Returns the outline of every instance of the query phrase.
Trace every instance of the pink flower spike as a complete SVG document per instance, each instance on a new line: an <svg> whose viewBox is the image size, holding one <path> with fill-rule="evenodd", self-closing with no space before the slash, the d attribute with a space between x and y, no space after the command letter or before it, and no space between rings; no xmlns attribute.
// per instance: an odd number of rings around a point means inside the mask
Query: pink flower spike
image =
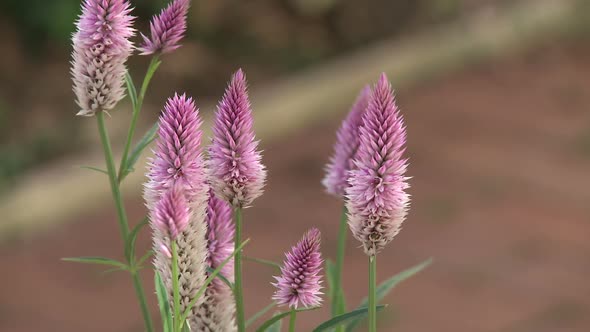
<svg viewBox="0 0 590 332"><path fill-rule="evenodd" d="M278 281L273 284L277 289L273 296L278 305L287 305L292 308L296 308L300 305L307 308L321 305L321 278L320 274L322 267L322 260L320 251L321 233L317 228L311 228L303 237L286 255L286 258L281 269L281 276L274 278Z"/></svg>
<svg viewBox="0 0 590 332"><path fill-rule="evenodd" d="M154 225L164 232L167 233L171 240L176 240L177 236L186 229L190 218L190 211L188 203L184 194L178 185L165 192L153 211L153 216L152 218Z"/></svg>
<svg viewBox="0 0 590 332"><path fill-rule="evenodd" d="M337 133L337 140L334 146L334 153L326 167L326 176L322 182L328 193L338 197L343 197L345 194L345 190L348 185L348 181L349 171L354 168L354 164L353 159L357 151L359 144L359 129L362 123L362 118L367 106L371 91L369 86L365 86L361 91L347 116L342 123Z"/></svg>
<svg viewBox="0 0 590 332"><path fill-rule="evenodd" d="M248 98L246 78L241 68L233 76L220 103L218 104L214 122L212 143L209 149L209 165L211 185L217 195L229 202L235 207L247 207L258 197L262 194L267 172L261 162L261 153L257 150L258 142L254 137L252 112Z"/></svg>
<svg viewBox="0 0 590 332"><path fill-rule="evenodd" d="M180 47L179 41L183 38L186 31L187 22L187 16L190 4L190 0L173 0L170 4L157 15L152 18L150 25L151 39L142 34L143 44L139 49L143 55L147 55L157 53L169 53Z"/></svg>
<svg viewBox="0 0 590 332"><path fill-rule="evenodd" d="M402 224L407 214L410 198L406 191L409 186L405 175L407 167L407 159L403 157L406 140L406 131L401 114L395 103L394 94L385 74L383 74L373 90L367 109L363 117L363 123L360 129L360 141L358 150L355 160L355 169L350 172L349 182L350 186L346 189L347 207L349 214L348 223L355 238L362 243L365 253L370 256L376 255L380 251L391 241L400 230Z"/></svg>
<svg viewBox="0 0 590 332"><path fill-rule="evenodd" d="M98 112L112 110L115 106L125 95L124 78L126 70L125 63L127 59L131 54L133 46L129 39L135 34L132 26L134 18L130 14L131 10L129 2L125 0L85 0L82 5L82 13L76 23L76 31L72 38L73 45L71 74L73 81L73 88L80 111L75 115L91 116Z"/></svg>

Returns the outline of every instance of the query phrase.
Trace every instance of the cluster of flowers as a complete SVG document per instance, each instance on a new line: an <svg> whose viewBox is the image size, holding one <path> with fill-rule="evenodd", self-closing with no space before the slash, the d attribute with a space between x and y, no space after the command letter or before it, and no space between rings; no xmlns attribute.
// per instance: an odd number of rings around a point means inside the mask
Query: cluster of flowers
<svg viewBox="0 0 590 332"><path fill-rule="evenodd" d="M202 120L194 100L184 94L176 94L167 100L159 119L158 136L153 158L149 162L144 194L153 236L154 266L172 297L173 283L178 282L180 310L191 312L187 319L192 331L236 331L236 302L240 300L225 281L218 277L208 285L202 297L195 299L211 272L232 256L239 241L240 223L231 217L241 218L240 210L249 207L262 193L267 178L253 130L252 111L248 95L246 78L242 70L238 70L232 77L216 110L211 145L202 147ZM338 132L334 154L328 166L324 185L329 193L344 198L348 214L348 224L355 238L361 242L367 255L374 256L398 233L407 212L409 201L406 171L407 161L403 156L406 137L404 124L386 76L382 75L375 86L364 88ZM135 48L130 40L134 35L132 9L127 0L84 0L76 32L73 37L72 74L80 115L91 116L112 110L125 94L126 61ZM277 289L273 297L278 305L313 307L321 305L321 276L320 231L313 227L287 254L279 276L274 284ZM176 50L186 30L186 16L189 9L189 0L174 0L152 19L150 36L142 35L142 44L137 49L143 54L158 55ZM232 284L235 280L234 263L223 265L221 276ZM177 264L178 274L173 271L173 263Z"/></svg>

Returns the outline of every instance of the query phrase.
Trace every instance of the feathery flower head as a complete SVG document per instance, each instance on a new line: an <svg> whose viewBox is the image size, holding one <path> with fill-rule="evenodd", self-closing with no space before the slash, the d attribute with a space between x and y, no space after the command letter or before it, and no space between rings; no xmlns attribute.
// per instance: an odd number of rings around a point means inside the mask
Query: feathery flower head
<svg viewBox="0 0 590 332"><path fill-rule="evenodd" d="M334 146L334 153L326 167L326 176L322 182L328 193L338 197L343 197L345 194L345 190L348 185L348 181L349 171L354 168L354 164L353 159L357 151L359 143L359 128L362 123L362 117L367 106L369 97L371 92L370 88L367 84L361 91L347 116L342 123L337 133L337 140Z"/></svg>
<svg viewBox="0 0 590 332"><path fill-rule="evenodd" d="M207 232L206 213L209 187L206 181L205 165L200 145L202 133L200 129L201 121L193 100L183 95L176 95L168 100L159 121L159 135L154 153L154 158L150 161L144 195L150 215L153 233L154 259L154 267L160 274L172 297L172 281L170 248L173 241L178 248L179 286L181 298L181 308L183 312L204 283L207 275ZM165 201L171 190L177 190L187 203L189 211L188 225L174 238L159 226L156 210L160 201ZM196 309L203 304L204 298L199 298L188 317L191 321L197 314Z"/></svg>
<svg viewBox="0 0 590 332"><path fill-rule="evenodd" d="M240 68L233 76L220 103L218 104L214 122L212 143L209 149L209 168L211 185L218 196L226 200L236 207L248 207L255 198L259 197L262 193L266 177L266 171L261 162L261 153L257 150L258 142L254 137L252 112L247 92L247 83L243 72Z"/></svg>
<svg viewBox="0 0 590 332"><path fill-rule="evenodd" d="M322 260L320 250L321 234L317 228L311 228L303 237L286 255L286 258L281 269L281 276L274 278L278 281L272 284L278 288L273 296L278 305L288 305L293 308L297 308L300 304L304 307L318 306L321 302L321 277L319 274L322 268Z"/></svg>
<svg viewBox="0 0 590 332"><path fill-rule="evenodd" d="M146 55L160 52L163 53L168 53L180 47L179 41L183 38L186 30L186 23L190 0L174 0L157 15L152 18L150 25L151 39L141 33L143 40L143 44L139 49L143 55Z"/></svg>
<svg viewBox="0 0 590 332"><path fill-rule="evenodd" d="M82 5L82 12L76 24L77 29L72 38L73 45L71 74L73 81L73 88L80 110L76 115L91 116L97 112L112 110L115 106L124 96L124 87L125 63L132 51L133 44L128 40L135 34L132 26L134 18L130 14L131 10L129 2L125 0L85 0Z"/></svg>
<svg viewBox="0 0 590 332"><path fill-rule="evenodd" d="M235 303L232 290L220 278L215 278L208 286L204 295L204 304L200 307L196 309L196 315L190 323L191 329L198 331L222 331L227 332L236 331L234 315L235 311ZM234 242L235 226L232 220L232 209L228 202L216 197L214 193L210 191L207 213L208 235L208 267L215 270L226 259L231 256L234 250ZM234 267L233 258L221 269L221 274L232 283L234 280Z"/></svg>
<svg viewBox="0 0 590 332"><path fill-rule="evenodd" d="M163 195L152 212L154 214L151 218L154 225L164 232L167 233L171 240L175 240L179 234L187 227L190 217L190 209L184 193L179 186L175 186L163 194Z"/></svg>
<svg viewBox="0 0 590 332"><path fill-rule="evenodd" d="M407 167L407 160L403 156L406 140L406 131L402 117L396 104L391 86L385 74L382 74L371 95L367 109L363 117L363 123L360 129L360 142L357 154L355 158L355 168L350 173L349 182L350 186L346 189L347 207L349 214L348 223L355 238L362 242L365 253L370 256L376 255L386 244L390 242L399 231L406 216L410 200L409 196L405 191L409 186L405 175Z"/></svg>
<svg viewBox="0 0 590 332"><path fill-rule="evenodd" d="M149 181L147 185L151 187L152 191L160 194L178 182L185 188L188 198L191 202L196 194L203 193L203 185L206 181L206 176L201 146L202 133L200 127L202 123L199 113L192 98L176 94L168 99L163 112L159 120L157 147L154 153L154 157L151 161L148 175Z"/></svg>

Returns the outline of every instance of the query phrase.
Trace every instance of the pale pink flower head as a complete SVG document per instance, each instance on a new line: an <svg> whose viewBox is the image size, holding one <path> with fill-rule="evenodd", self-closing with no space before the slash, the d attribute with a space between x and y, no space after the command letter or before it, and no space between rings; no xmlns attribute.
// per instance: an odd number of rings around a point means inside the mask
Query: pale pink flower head
<svg viewBox="0 0 590 332"><path fill-rule="evenodd" d="M115 106L125 95L124 78L126 70L125 63L132 51L133 46L129 39L135 34L132 26L134 18L130 14L131 9L128 0L85 0L82 5L82 12L76 24L77 29L72 38L73 45L71 74L73 81L73 88L80 111L76 115L91 116L98 112L112 110Z"/></svg>
<svg viewBox="0 0 590 332"><path fill-rule="evenodd" d="M161 193L177 183L181 184L186 192L189 201L193 201L195 194L203 195L203 183L206 183L205 162L202 154L201 143L202 132L200 128L202 121L192 98L182 95L175 94L173 98L169 98L160 117L158 134L157 147L154 153L154 157L151 161L148 176L150 180L146 186L152 191Z"/></svg>
<svg viewBox="0 0 590 332"><path fill-rule="evenodd" d="M257 149L258 143L255 139L252 114L247 92L247 83L243 72L240 68L233 76L220 103L218 104L214 122L212 143L209 149L209 165L211 185L217 195L227 201L235 207L248 207L254 199L262 194L267 172L261 162L261 153Z"/></svg>
<svg viewBox="0 0 590 332"><path fill-rule="evenodd" d="M186 31L187 22L187 15L190 4L190 0L174 0L157 15L152 18L150 25L151 39L142 34L143 44L139 49L143 55L158 53L168 53L180 47L179 41L183 38Z"/></svg>
<svg viewBox="0 0 590 332"><path fill-rule="evenodd" d="M359 143L359 129L362 123L362 118L366 108L371 91L369 86L365 86L361 91L346 117L342 123L337 133L337 140L334 146L334 152L326 168L326 176L322 182L328 193L338 197L343 197L345 194L345 190L348 185L348 181L349 171L354 168L354 164L353 159L357 151Z"/></svg>
<svg viewBox="0 0 590 332"><path fill-rule="evenodd" d="M191 214L188 202L180 186L174 186L163 194L163 195L156 205L154 210L151 211L152 215L151 219L155 227L157 227L169 236L171 240L176 240L179 234L185 230L189 222Z"/></svg>
<svg viewBox="0 0 590 332"><path fill-rule="evenodd" d="M304 234L303 238L286 254L286 258L281 269L281 276L275 278L277 282L273 284L277 289L273 296L273 300L279 305L287 305L292 308L296 308L300 305L306 308L321 305L321 279L322 261L320 249L321 233L317 228L313 228Z"/></svg>
<svg viewBox="0 0 590 332"><path fill-rule="evenodd" d="M357 154L355 158L355 168L350 173L349 182L350 186L346 189L347 207L349 214L348 223L355 238L362 242L365 253L370 256L376 255L380 251L390 242L399 231L407 213L410 199L406 191L409 186L405 175L407 167L407 160L404 156L406 139L406 131L402 117L396 104L391 86L386 77L384 73L373 89L367 109L363 117L363 123L360 129L360 142Z"/></svg>

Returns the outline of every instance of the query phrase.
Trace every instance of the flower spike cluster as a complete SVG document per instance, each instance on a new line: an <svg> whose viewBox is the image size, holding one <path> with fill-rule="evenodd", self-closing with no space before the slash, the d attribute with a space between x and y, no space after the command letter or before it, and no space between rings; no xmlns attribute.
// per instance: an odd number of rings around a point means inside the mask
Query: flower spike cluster
<svg viewBox="0 0 590 332"><path fill-rule="evenodd" d="M141 33L143 40L143 44L139 49L143 55L147 55L157 53L169 53L181 46L179 43L186 31L187 14L190 6L190 0L174 0L157 15L152 18L150 25L151 39Z"/></svg>
<svg viewBox="0 0 590 332"><path fill-rule="evenodd" d="M176 240L179 234L185 230L188 224L190 217L190 209L184 193L179 186L176 186L166 191L156 205L152 213L151 219L155 227L157 227L163 232L167 234L171 240Z"/></svg>
<svg viewBox="0 0 590 332"><path fill-rule="evenodd" d="M278 281L273 284L277 289L272 298L280 305L287 305L292 308L296 308L300 305L307 308L320 305L322 300L320 296L321 294L321 277L319 274L322 268L322 260L320 251L321 233L317 228L311 228L303 237L286 255L286 258L281 269L281 276L274 278Z"/></svg>
<svg viewBox="0 0 590 332"><path fill-rule="evenodd" d="M342 123L337 133L337 141L334 147L334 153L326 167L326 176L322 182L328 193L338 197L343 197L345 194L345 190L348 185L348 181L349 171L354 168L354 164L353 160L357 151L359 143L359 129L362 123L362 118L366 108L371 91L369 86L365 86L358 96L347 116Z"/></svg>
<svg viewBox="0 0 590 332"><path fill-rule="evenodd" d="M198 331L218 331L227 332L236 331L236 326L234 317L235 309L235 303L232 290L219 278L215 278L208 286L204 296L204 305L197 309L197 315L191 323L191 329ZM232 220L232 209L228 202L216 197L214 193L210 191L209 201L207 211L208 237L208 252L209 254L207 262L209 268L213 270L220 266L223 261L232 255L234 248L234 242L235 226ZM221 275L231 282L234 283L234 270L233 259L232 259L221 269Z"/></svg>
<svg viewBox="0 0 590 332"><path fill-rule="evenodd" d="M132 51L133 46L129 39L135 34L132 26L134 18L130 14L131 9L128 0L85 0L82 5L82 12L76 24L77 29L72 38L73 45L71 74L73 81L73 88L80 111L76 115L91 116L98 112L112 110L115 106L125 95L124 78L126 70L125 63Z"/></svg>
<svg viewBox="0 0 590 332"><path fill-rule="evenodd" d="M355 158L355 169L350 172L349 185L346 191L347 202L346 206L349 212L349 219L348 223L355 238L362 243L365 253L370 256L376 255L380 251L390 242L399 231L406 216L410 198L406 191L409 186L405 174L407 167L407 160L403 156L406 140L406 132L402 117L396 104L391 86L386 77L384 73L373 89L367 109L363 117L363 123L360 129L360 142L357 154Z"/></svg>
<svg viewBox="0 0 590 332"><path fill-rule="evenodd" d="M178 251L179 283L182 310L183 312L205 281L207 270L207 236L206 213L209 189L206 180L205 166L201 148L201 119L192 99L182 95L176 95L168 100L159 121L159 136L153 158L149 163L144 195L150 215L151 226L153 230L154 266L161 276L172 298L172 280L170 252L171 241L175 241ZM185 213L189 215L186 227L178 227L176 232L160 226L166 221L159 216L176 215L184 218ZM204 299L197 299L196 305L187 319L192 320L196 315L195 309L203 303ZM158 210L166 208L166 213Z"/></svg>
<svg viewBox="0 0 590 332"><path fill-rule="evenodd" d="M262 194L267 172L261 162L261 153L257 150L258 142L254 137L252 112L247 92L247 85L245 76L241 68L233 76L220 103L218 104L214 122L212 143L209 149L209 168L211 185L217 195L230 203L235 207L248 207L254 200Z"/></svg>

